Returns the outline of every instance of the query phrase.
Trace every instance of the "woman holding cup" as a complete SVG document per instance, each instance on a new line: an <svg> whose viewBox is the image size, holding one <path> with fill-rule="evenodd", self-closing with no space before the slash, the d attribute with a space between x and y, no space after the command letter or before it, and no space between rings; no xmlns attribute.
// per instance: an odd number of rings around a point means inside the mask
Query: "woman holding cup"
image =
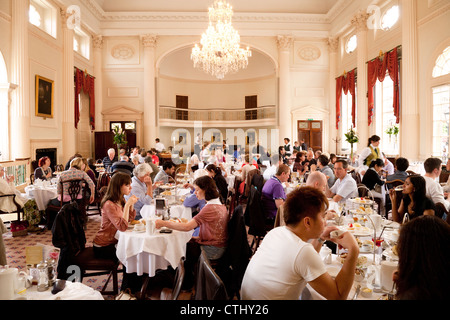
<svg viewBox="0 0 450 320"><path fill-rule="evenodd" d="M402 191L403 197L402 199L397 199L397 195L394 188L389 190L389 194L392 204L392 219L401 224L407 213L409 220L422 215L435 215L435 206L431 199L426 196L426 183L424 178L419 175L411 175L406 178ZM400 201L400 205L398 206L396 201Z"/></svg>
<svg viewBox="0 0 450 320"><path fill-rule="evenodd" d="M111 179L107 189L106 193L101 202L101 208L102 220L100 229L97 233L93 241L93 246L94 254L97 258L101 258L118 260L116 253L116 248L117 240L115 237L117 230L122 231L126 231L128 227L128 223L135 219L136 213L134 206L138 199L133 195L126 202L124 196L130 194L131 188L131 176L125 173L120 172L116 172ZM124 276L121 290L131 287L129 283L131 279L124 269ZM136 281L136 285L131 292L140 290L139 283L141 281Z"/></svg>

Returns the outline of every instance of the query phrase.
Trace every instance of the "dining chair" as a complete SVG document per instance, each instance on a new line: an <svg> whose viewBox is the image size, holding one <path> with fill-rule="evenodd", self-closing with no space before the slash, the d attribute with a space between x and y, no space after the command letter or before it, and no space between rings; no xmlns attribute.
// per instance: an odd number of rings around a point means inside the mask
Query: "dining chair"
<svg viewBox="0 0 450 320"><path fill-rule="evenodd" d="M72 180L60 181L60 199L61 199L57 205L53 205L50 201L45 211L46 218L47 224L47 229L51 230L54 219L51 215L56 214L60 211L64 204L76 201L80 208L80 212L85 224L87 220L86 213L86 196L88 187L87 182L83 179L74 179ZM69 183L68 192L71 199L69 202L63 202L64 183ZM80 193L81 190L82 195L82 199L76 199Z"/></svg>
<svg viewBox="0 0 450 320"><path fill-rule="evenodd" d="M447 221L449 220L448 215L449 217L449 213L448 211L443 203L437 202L439 203L435 203L436 211L435 210L435 215L440 218L442 218L444 213L447 215Z"/></svg>
<svg viewBox="0 0 450 320"><path fill-rule="evenodd" d="M177 300L181 291L182 285L184 279L185 273L185 269L184 265L185 257L182 257L177 267L172 290L168 288L163 288L161 291L160 296L160 300Z"/></svg>
<svg viewBox="0 0 450 320"><path fill-rule="evenodd" d="M118 295L118 273L124 270L119 270L120 263L118 259L96 258L92 247L86 247L86 238L83 226L83 221L79 207L77 203L73 202L64 205L58 213L55 219L55 222L52 227L52 244L61 249L58 265L58 278L62 279L66 279L70 276L69 267L77 266L80 271L80 282L86 277L95 277L103 275L109 275L101 291L102 295ZM112 276L113 289L108 291L106 289L110 281Z"/></svg>
<svg viewBox="0 0 450 320"><path fill-rule="evenodd" d="M10 198L10 201L12 201L16 207L16 210L14 210L10 212L0 210L0 214L4 214L17 213L17 220L20 221L21 219L21 213L23 213L23 208L16 202L15 197L16 199L16 194L4 194L0 195L0 201L4 201L8 198Z"/></svg>
<svg viewBox="0 0 450 320"><path fill-rule="evenodd" d="M203 249L202 248L197 265L195 287L194 286L195 293L194 300L228 300L228 296L225 285L222 280L217 274L212 267Z"/></svg>

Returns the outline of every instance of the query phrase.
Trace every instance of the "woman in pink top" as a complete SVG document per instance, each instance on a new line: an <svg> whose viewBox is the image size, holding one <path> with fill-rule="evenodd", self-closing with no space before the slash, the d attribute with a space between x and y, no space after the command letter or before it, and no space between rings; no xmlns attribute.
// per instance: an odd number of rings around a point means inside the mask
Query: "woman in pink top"
<svg viewBox="0 0 450 320"><path fill-rule="evenodd" d="M116 253L116 247L117 239L114 238L117 231L126 231L128 227L128 223L134 219L136 215L134 204L138 201L137 197L133 195L126 202L124 196L130 194L131 188L131 176L125 173L120 172L116 172L111 179L107 189L106 193L101 202L101 207L102 219L100 229L97 233L93 241L93 245L94 255L98 258L102 258L118 260ZM139 291L142 285L142 279L135 274L127 274L125 266L122 266L124 270L121 291L130 288L133 293Z"/></svg>
<svg viewBox="0 0 450 320"><path fill-rule="evenodd" d="M186 223L179 223L170 221L156 220L156 228L166 227L172 229L182 231L190 231L200 226L199 236L195 240L205 251L209 259L213 260L218 259L222 256L226 248L228 233L227 227L229 218L226 207L221 203L216 185L213 179L208 176L202 176L194 181L195 194L199 200L206 199L206 204L198 214L193 219Z"/></svg>

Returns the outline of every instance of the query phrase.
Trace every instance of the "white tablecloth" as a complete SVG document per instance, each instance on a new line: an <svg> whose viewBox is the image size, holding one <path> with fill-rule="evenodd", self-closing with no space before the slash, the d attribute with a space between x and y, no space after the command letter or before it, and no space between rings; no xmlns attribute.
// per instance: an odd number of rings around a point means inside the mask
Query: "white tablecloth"
<svg viewBox="0 0 450 320"><path fill-rule="evenodd" d="M188 220L192 219L192 208L186 207L182 205L176 205L174 206L170 206L170 216L174 218L184 218ZM149 218L153 216L155 216L155 206L156 205L153 204L149 205L144 205L141 209L140 213L143 218Z"/></svg>
<svg viewBox="0 0 450 320"><path fill-rule="evenodd" d="M17 294L15 299L24 300L88 300L104 300L104 299L100 292L82 283L78 282L66 282L66 286L65 289L56 294L51 293L52 288L48 288L46 291L40 292L37 291L37 286L35 285L28 289L22 294Z"/></svg>
<svg viewBox="0 0 450 320"><path fill-rule="evenodd" d="M334 277L339 272L343 265L337 260L337 255L333 254L332 263L325 265L327 269L328 273ZM367 285L367 280L358 281L357 282L355 278L352 288L349 293L347 298L348 300L352 299L355 293L357 285L361 285L361 290L365 287L370 287L370 285ZM307 283L306 288L310 291L312 300L325 300L325 298L316 291ZM380 298L384 293L372 292L371 297L367 298L362 296L360 292L356 300L376 300ZM373 262L372 254L364 254L367 258L370 264ZM381 266L377 265L372 266L379 271Z"/></svg>
<svg viewBox="0 0 450 320"><path fill-rule="evenodd" d="M147 232L136 232L131 229L124 232L117 231L116 236L118 242L116 252L117 256L122 263L126 267L127 273L131 273L136 272L139 276L146 272L150 278L154 276L157 269L166 269L170 265L175 269L178 265L181 258L186 255L186 243L192 238L193 230L186 232L173 230L172 233L160 233L158 230L152 235L147 234Z"/></svg>
<svg viewBox="0 0 450 320"><path fill-rule="evenodd" d="M34 198L37 204L39 210L45 210L49 201L57 197L57 187L56 185L44 186L40 186L30 185L25 187L25 192L28 198Z"/></svg>

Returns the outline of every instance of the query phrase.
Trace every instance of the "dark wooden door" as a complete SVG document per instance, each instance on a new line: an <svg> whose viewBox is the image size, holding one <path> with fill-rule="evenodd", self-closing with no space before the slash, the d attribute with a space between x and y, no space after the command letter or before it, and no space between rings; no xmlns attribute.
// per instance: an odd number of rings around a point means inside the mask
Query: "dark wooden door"
<svg viewBox="0 0 450 320"><path fill-rule="evenodd" d="M179 109L188 109L188 96L182 96L176 95L176 108ZM176 113L176 119L179 120L188 120L188 111L181 111L177 110Z"/></svg>
<svg viewBox="0 0 450 320"><path fill-rule="evenodd" d="M322 151L322 134L323 130L322 121L318 120L299 120L297 125L298 135L298 141L304 139L308 147L312 147L314 152L318 150Z"/></svg>
<svg viewBox="0 0 450 320"><path fill-rule="evenodd" d="M253 120L257 119L257 109L256 111L257 105L257 96L256 95L252 96L245 96L245 109L251 109L253 110L245 111L245 119L248 120Z"/></svg>
<svg viewBox="0 0 450 320"><path fill-rule="evenodd" d="M107 149L112 148L116 149L118 147L114 145L113 140L113 136L114 136L113 132L109 131L104 131L100 132L99 131L95 132L95 160L102 159L106 156L107 156Z"/></svg>

